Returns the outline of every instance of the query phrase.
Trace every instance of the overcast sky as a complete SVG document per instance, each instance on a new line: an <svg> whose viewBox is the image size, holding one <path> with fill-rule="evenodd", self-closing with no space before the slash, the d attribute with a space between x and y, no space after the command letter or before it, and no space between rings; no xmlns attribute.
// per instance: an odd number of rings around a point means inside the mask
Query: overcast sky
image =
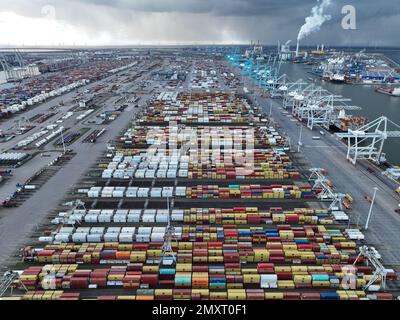
<svg viewBox="0 0 400 320"><path fill-rule="evenodd" d="M272 44L290 39L295 40L299 30L317 0L108 0L0 0L0 45L110 45L153 44L248 43L252 40L260 40L261 43ZM356 45L400 46L400 0L332 0L327 12L332 18L322 26L320 31L312 34L302 41L303 44ZM341 29L342 7L346 4L351 4L356 8L357 18L357 30L345 30Z"/></svg>

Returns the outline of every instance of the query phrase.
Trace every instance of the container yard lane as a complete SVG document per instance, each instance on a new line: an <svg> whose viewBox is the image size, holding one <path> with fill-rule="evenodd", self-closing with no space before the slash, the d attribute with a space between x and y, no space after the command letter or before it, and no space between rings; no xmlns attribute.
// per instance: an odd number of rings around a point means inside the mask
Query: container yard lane
<svg viewBox="0 0 400 320"><path fill-rule="evenodd" d="M89 144L78 141L73 144L73 150L76 154L74 158L60 169L58 173L54 176L32 196L29 200L17 208L1 208L0 213L0 243L2 243L0 250L0 265L4 266L11 261L10 256L13 255L16 249L27 243L30 234L37 229L40 224L42 219L58 204L66 193L85 172L90 164L96 160L104 149L104 143L112 139L118 134L121 129L127 125L132 117L139 109L129 105L123 114L107 126L105 133L100 137L103 143ZM15 170L17 172L10 181L6 185L0 186L0 195L4 198L10 195L15 187L15 183L22 183L41 168L51 162L54 156L42 158L38 155L34 159L29 161L21 167ZM58 103L60 101L68 101L77 93L68 93L27 112L26 116L31 116L35 113L41 113ZM72 127L76 131L87 125L76 120L76 114L63 124ZM140 107L150 98L150 94L143 94L139 103ZM106 79L111 83L117 80L120 75L116 74ZM115 97L104 102L104 105L110 105L115 101ZM78 89L83 92L91 87L96 86L96 82L84 88ZM50 150L55 148L51 143L45 147ZM6 148L16 144L13 141L13 144L6 145Z"/></svg>

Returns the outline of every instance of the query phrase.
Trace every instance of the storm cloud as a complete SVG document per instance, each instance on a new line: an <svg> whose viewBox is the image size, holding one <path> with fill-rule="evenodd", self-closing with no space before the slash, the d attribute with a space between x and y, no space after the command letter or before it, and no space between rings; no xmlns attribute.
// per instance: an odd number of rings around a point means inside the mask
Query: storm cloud
<svg viewBox="0 0 400 320"><path fill-rule="evenodd" d="M34 44L41 45L76 44L103 45L153 44L229 43L249 43L252 39L267 44L276 44L278 40L285 41L289 39L295 40L300 28L318 0L154 0L0 0L0 45L8 45ZM302 44L324 43L328 45L365 45L400 46L400 41L395 30L400 30L400 5L398 0L386 0L378 2L374 0L359 0L353 1L333 0L327 12L332 18L323 25L320 30L304 39ZM357 18L357 30L345 30L341 28L342 7L349 4L356 8Z"/></svg>

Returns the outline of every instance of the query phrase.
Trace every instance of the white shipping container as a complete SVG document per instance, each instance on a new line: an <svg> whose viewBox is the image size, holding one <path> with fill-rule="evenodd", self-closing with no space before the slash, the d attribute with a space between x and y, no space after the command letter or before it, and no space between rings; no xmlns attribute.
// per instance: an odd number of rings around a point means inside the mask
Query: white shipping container
<svg viewBox="0 0 400 320"><path fill-rule="evenodd" d="M87 214L84 219L86 221L84 222L91 223L97 223L98 221L98 214Z"/></svg>
<svg viewBox="0 0 400 320"><path fill-rule="evenodd" d="M136 242L142 242L140 243L146 242L150 242L150 235L146 234L137 234L135 238L136 238Z"/></svg>
<svg viewBox="0 0 400 320"><path fill-rule="evenodd" d="M74 233L72 236L72 241L78 243L82 243L87 241L87 235L89 234L85 233Z"/></svg>
<svg viewBox="0 0 400 320"><path fill-rule="evenodd" d="M119 223L117 222L122 223L126 223L127 221L127 214L123 214L117 213L113 216L113 221Z"/></svg>
<svg viewBox="0 0 400 320"><path fill-rule="evenodd" d="M182 186L184 187L176 187L175 190L175 195L178 197L185 197L186 195L186 187Z"/></svg>
<svg viewBox="0 0 400 320"><path fill-rule="evenodd" d="M151 234L152 228L150 227L139 227L138 230L138 234L149 234L147 235Z"/></svg>
<svg viewBox="0 0 400 320"><path fill-rule="evenodd" d="M38 240L40 242L50 243L53 242L54 238L53 236L41 236L43 237L39 237Z"/></svg>
<svg viewBox="0 0 400 320"><path fill-rule="evenodd" d="M111 222L112 217L113 215L113 213L106 213L102 212L98 217L98 222L103 223L107 222Z"/></svg>
<svg viewBox="0 0 400 320"><path fill-rule="evenodd" d="M156 174L156 177L159 178L166 178L167 175L167 171L165 170L158 170Z"/></svg>
<svg viewBox="0 0 400 320"><path fill-rule="evenodd" d="M128 187L126 193L126 195L124 196L129 197L137 197L137 195L138 187Z"/></svg>
<svg viewBox="0 0 400 320"><path fill-rule="evenodd" d="M63 234L73 234L71 233L75 232L76 229L73 227L62 227L58 232L58 233Z"/></svg>
<svg viewBox="0 0 400 320"><path fill-rule="evenodd" d="M161 197L162 192L162 188L152 188L150 193L150 197Z"/></svg>
<svg viewBox="0 0 400 320"><path fill-rule="evenodd" d="M92 228L89 227L78 227L75 232L76 233L86 233L86 234L90 233L90 229Z"/></svg>
<svg viewBox="0 0 400 320"><path fill-rule="evenodd" d="M55 242L68 242L70 241L70 237L72 237L68 234L57 234L54 239Z"/></svg>
<svg viewBox="0 0 400 320"><path fill-rule="evenodd" d="M142 219L142 221L147 223L151 223L155 222L155 214L143 214Z"/></svg>
<svg viewBox="0 0 400 320"><path fill-rule="evenodd" d="M140 221L140 213L129 213L127 217L127 222L134 222L136 223Z"/></svg>
<svg viewBox="0 0 400 320"><path fill-rule="evenodd" d="M98 234L103 235L105 230L105 227L92 227L90 231L90 234Z"/></svg>
<svg viewBox="0 0 400 320"><path fill-rule="evenodd" d="M107 242L118 242L119 238L119 233L106 233L104 236L104 241Z"/></svg>
<svg viewBox="0 0 400 320"><path fill-rule="evenodd" d="M151 236L151 241L154 242L162 242L164 239L164 233L152 233Z"/></svg>
<svg viewBox="0 0 400 320"><path fill-rule="evenodd" d="M149 188L139 188L138 191L137 196L140 197L148 197L149 193Z"/></svg>
<svg viewBox="0 0 400 320"><path fill-rule="evenodd" d="M119 242L124 243L131 243L133 242L134 234L132 233L123 233L119 234Z"/></svg>
<svg viewBox="0 0 400 320"><path fill-rule="evenodd" d="M156 217L156 222L161 223L167 223L168 221L168 213L166 214L157 214Z"/></svg>
<svg viewBox="0 0 400 320"><path fill-rule="evenodd" d="M106 234L107 233L120 233L121 231L121 227L108 227L107 230Z"/></svg>

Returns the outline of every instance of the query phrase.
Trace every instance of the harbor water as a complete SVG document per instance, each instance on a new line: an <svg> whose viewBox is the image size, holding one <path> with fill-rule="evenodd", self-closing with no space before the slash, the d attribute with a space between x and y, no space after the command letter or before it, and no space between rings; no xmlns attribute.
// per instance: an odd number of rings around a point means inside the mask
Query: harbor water
<svg viewBox="0 0 400 320"><path fill-rule="evenodd" d="M349 113L356 115L361 115L367 117L370 122L383 115L387 117L392 121L400 125L400 98L382 94L374 91L375 85L358 85L338 84L320 80L320 78L309 73L310 67L306 65L287 62L282 65L281 69L281 73L285 73L289 76L290 80L296 80L301 78L307 82L311 82L311 78L324 88L335 94L342 95L343 97L353 99L347 104L359 106L363 109L359 111L352 111ZM394 165L400 165L400 138L389 138L386 142L384 148L387 160ZM391 59L400 62L400 51L396 54L392 54ZM394 128L389 126L389 130Z"/></svg>

